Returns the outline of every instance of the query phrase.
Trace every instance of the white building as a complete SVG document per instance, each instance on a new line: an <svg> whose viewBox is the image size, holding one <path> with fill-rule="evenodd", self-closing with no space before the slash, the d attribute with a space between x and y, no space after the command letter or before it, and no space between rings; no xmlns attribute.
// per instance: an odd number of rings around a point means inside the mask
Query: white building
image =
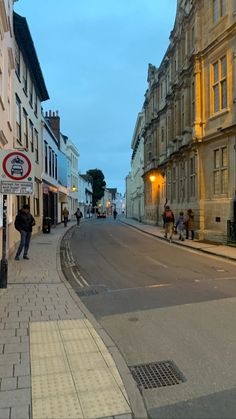
<svg viewBox="0 0 236 419"><path fill-rule="evenodd" d="M41 108L41 103L49 99L49 97L34 45L26 19L14 12L13 16L15 41L15 78L14 76L15 125L13 130L14 134L14 148L30 151L34 156L34 196L29 198L25 196L17 196L16 207L17 212L25 203L30 204L31 212L35 218L36 224L33 230L35 233L41 229L42 225L43 212L42 203L42 184L41 180L43 168L43 150L42 129L43 131Z"/></svg>
<svg viewBox="0 0 236 419"><path fill-rule="evenodd" d="M79 207L82 212L84 217L89 219L92 215L92 205L93 187L93 183L92 185L93 180L91 176L86 174L79 174Z"/></svg>
<svg viewBox="0 0 236 419"><path fill-rule="evenodd" d="M15 69L14 60L14 38L12 37L13 29L13 0L1 0L0 3L0 149L5 148L13 148L14 111L13 93L14 67ZM12 196L9 196L8 201L8 218L9 230L7 247L7 251L11 250L14 240L14 229L12 224L13 218L13 211L15 216L14 200ZM2 195L0 195L0 227L2 227Z"/></svg>
<svg viewBox="0 0 236 419"><path fill-rule="evenodd" d="M67 161L67 183L69 191L68 200L68 204L69 216L70 218L74 218L74 212L75 214L77 207L78 209L79 197L79 190L78 192L79 184L78 162L79 158L79 152L77 148L73 142L68 138L67 143L66 151Z"/></svg>

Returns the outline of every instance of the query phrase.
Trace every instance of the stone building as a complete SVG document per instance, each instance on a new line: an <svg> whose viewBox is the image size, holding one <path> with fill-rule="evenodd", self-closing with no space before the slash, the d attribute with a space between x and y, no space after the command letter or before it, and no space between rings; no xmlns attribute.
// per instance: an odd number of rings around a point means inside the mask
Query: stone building
<svg viewBox="0 0 236 419"><path fill-rule="evenodd" d="M158 68L150 64L148 70L148 89L145 95L144 164L145 204L145 222L161 225L164 206L167 201L176 215L181 210L192 208L195 214L197 234L199 238L221 241L226 241L228 219L232 218L236 184L235 168L236 98L236 2L232 0L178 0L174 27L170 35L170 44Z"/></svg>
<svg viewBox="0 0 236 419"><path fill-rule="evenodd" d="M131 190L129 191L130 195L130 214L126 215L130 217L139 221L142 221L144 218L144 184L142 174L143 176L144 156L144 144L143 133L145 121L144 110L138 114L136 122L131 145L132 151L131 163L130 180L130 186Z"/></svg>

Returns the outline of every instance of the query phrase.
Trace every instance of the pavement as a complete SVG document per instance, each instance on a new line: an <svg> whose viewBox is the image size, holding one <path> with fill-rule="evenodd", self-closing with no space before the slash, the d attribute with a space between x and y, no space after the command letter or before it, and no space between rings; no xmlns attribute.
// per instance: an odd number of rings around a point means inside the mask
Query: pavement
<svg viewBox="0 0 236 419"><path fill-rule="evenodd" d="M102 328L90 314L63 276L59 257L61 240L65 232L72 227L58 226L48 234L39 234L32 239L29 254L30 260L15 261L12 257L9 261L8 285L6 289L0 289L0 419L11 419L78 418L101 418L130 419L134 417L146 417L141 398L129 371L117 348ZM129 398L125 389L129 387Z"/></svg>
<svg viewBox="0 0 236 419"><path fill-rule="evenodd" d="M190 239L182 241L178 240L179 235L173 235L173 239L171 245L175 245L182 246L205 253L212 255L222 257L231 260L236 260L236 247L232 246L229 246L221 244L215 244L207 242L200 241L195 239L194 241ZM164 237L164 230L162 227L144 224L132 219L123 217L118 220L130 226L143 232L158 238L167 241Z"/></svg>
<svg viewBox="0 0 236 419"><path fill-rule="evenodd" d="M80 418L95 419L99 418L118 419L145 418L147 413L141 396L125 362L114 343L86 308L63 276L60 260L60 245L65 232L74 227L72 223L66 229L59 225L48 234L39 234L32 239L29 255L30 261L9 259L8 285L6 289L0 289L0 419L13 419ZM182 242L174 240L172 245L179 245L210 254L236 260L236 248L220 245L207 244L189 240ZM164 239L164 230L159 227L142 224L134 220L121 218L120 221L153 236Z"/></svg>

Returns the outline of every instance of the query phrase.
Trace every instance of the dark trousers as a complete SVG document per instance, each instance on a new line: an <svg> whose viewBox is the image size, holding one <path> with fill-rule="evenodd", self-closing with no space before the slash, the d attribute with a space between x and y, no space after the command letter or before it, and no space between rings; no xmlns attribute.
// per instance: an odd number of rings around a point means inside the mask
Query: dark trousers
<svg viewBox="0 0 236 419"><path fill-rule="evenodd" d="M68 221L68 217L64 217L64 225L66 228Z"/></svg>
<svg viewBox="0 0 236 419"><path fill-rule="evenodd" d="M20 232L21 236L21 239L20 244L17 251L16 256L19 257L24 247L24 256L26 256L28 252L31 236L32 233L21 230Z"/></svg>
<svg viewBox="0 0 236 419"><path fill-rule="evenodd" d="M80 217L77 217L77 225L80 225Z"/></svg>
<svg viewBox="0 0 236 419"><path fill-rule="evenodd" d="M186 239L190 238L189 237L189 231L191 231L191 237L193 241L194 239L194 230L186 230Z"/></svg>

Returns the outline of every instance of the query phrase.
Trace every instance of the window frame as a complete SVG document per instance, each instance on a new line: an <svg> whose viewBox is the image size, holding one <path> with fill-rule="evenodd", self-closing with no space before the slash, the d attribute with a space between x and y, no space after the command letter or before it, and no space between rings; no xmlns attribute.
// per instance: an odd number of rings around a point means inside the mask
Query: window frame
<svg viewBox="0 0 236 419"><path fill-rule="evenodd" d="M212 115L214 115L223 112L228 109L228 79L227 75L228 63L227 54L222 55L215 61L211 65L211 93L212 101L211 99ZM225 71L223 70L224 66L223 62L225 59ZM217 74L217 80L216 77L216 72ZM216 96L217 98L217 103L216 102ZM215 71L217 67L217 72Z"/></svg>
<svg viewBox="0 0 236 419"><path fill-rule="evenodd" d="M228 148L226 144L222 146L214 149L213 152L213 195L218 196L226 196L228 193L229 184L228 177L229 172L228 167L229 160L228 155ZM224 152L226 152L227 159L226 162L226 166L224 163ZM217 157L217 151L219 154L219 165L217 165L217 160L216 155ZM226 186L223 182L225 178L225 172L226 174L227 181ZM217 188L216 185L216 179L217 181Z"/></svg>

